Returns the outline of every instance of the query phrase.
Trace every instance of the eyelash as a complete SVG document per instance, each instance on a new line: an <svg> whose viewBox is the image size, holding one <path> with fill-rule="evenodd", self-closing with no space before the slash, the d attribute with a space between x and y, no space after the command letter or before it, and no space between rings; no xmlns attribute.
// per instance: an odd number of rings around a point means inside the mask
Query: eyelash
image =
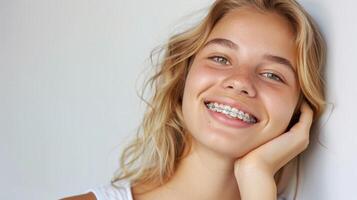
<svg viewBox="0 0 357 200"><path fill-rule="evenodd" d="M225 65L229 65L230 64L228 59L226 57L220 56L213 56L209 57L209 59L217 63ZM273 80L281 82L284 82L281 77L277 75L274 73L269 72L266 72L262 74L269 74L273 77L277 77L275 78L270 78ZM222 64L222 59L225 62L223 63ZM216 59L220 59L220 61L218 60Z"/></svg>
<svg viewBox="0 0 357 200"><path fill-rule="evenodd" d="M277 75L273 73L269 72L266 72L262 74L270 74L278 79L279 80L273 79L274 80L281 82L285 82L281 79L283 78L281 78Z"/></svg>
<svg viewBox="0 0 357 200"><path fill-rule="evenodd" d="M217 63L226 65L230 64L227 58L222 56L213 56L208 58L210 59ZM228 63L223 63L217 60L218 59L225 59L223 60L229 63L227 64Z"/></svg>

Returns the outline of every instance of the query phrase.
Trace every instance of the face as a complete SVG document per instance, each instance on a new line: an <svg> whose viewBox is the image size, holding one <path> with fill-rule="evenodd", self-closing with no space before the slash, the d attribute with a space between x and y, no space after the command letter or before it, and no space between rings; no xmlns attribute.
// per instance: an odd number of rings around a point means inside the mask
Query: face
<svg viewBox="0 0 357 200"><path fill-rule="evenodd" d="M215 25L204 46L195 56L186 79L184 91L182 108L184 121L188 131L193 137L193 147L205 148L233 158L239 157L283 133L287 127L293 115L294 110L297 105L300 92L296 71L296 48L294 42L294 34L287 20L276 13L260 13L250 8L239 8L228 13ZM221 111L212 111L206 107L209 102L230 106L229 110L235 108L253 116L257 119L257 123L246 123L239 119L229 117Z"/></svg>

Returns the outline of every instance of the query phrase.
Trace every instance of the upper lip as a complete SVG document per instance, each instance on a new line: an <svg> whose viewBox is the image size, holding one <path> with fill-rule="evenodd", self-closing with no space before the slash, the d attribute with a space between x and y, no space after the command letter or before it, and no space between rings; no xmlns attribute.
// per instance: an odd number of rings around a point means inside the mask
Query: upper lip
<svg viewBox="0 0 357 200"><path fill-rule="evenodd" d="M257 121L259 121L258 117L249 109L241 103L238 102L238 101L231 98L225 97L211 97L213 98L208 98L204 99L204 102L205 104L209 102L216 102L222 104L229 105L229 106L237 109L244 112L245 113L247 113L252 116L256 118Z"/></svg>

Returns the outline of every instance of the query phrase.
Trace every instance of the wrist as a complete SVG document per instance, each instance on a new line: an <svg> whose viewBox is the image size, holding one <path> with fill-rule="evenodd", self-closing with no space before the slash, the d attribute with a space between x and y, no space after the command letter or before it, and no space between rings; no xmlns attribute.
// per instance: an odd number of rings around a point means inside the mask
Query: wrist
<svg viewBox="0 0 357 200"><path fill-rule="evenodd" d="M243 171L243 170L236 174L236 178L240 192L241 199L244 200L259 200L263 199L270 200L276 200L277 198L277 187L275 181L274 176L267 173L263 171L257 170L253 171L251 170Z"/></svg>

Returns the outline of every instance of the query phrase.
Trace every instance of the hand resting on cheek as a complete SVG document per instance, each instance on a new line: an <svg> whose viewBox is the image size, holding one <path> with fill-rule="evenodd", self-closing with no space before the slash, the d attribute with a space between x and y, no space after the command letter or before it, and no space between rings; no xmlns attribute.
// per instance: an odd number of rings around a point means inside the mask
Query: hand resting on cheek
<svg viewBox="0 0 357 200"><path fill-rule="evenodd" d="M249 199L256 197L260 194L255 191L260 191L259 185L266 187L260 189L267 189L267 185L271 186L272 191L276 190L274 179L274 174L282 167L308 147L309 141L310 130L313 118L313 111L309 105L304 101L300 107L301 113L299 120L291 129L266 143L251 151L242 157L236 160L234 167L234 173L241 191L245 191L240 195ZM253 189L254 187L254 191L248 192Z"/></svg>

